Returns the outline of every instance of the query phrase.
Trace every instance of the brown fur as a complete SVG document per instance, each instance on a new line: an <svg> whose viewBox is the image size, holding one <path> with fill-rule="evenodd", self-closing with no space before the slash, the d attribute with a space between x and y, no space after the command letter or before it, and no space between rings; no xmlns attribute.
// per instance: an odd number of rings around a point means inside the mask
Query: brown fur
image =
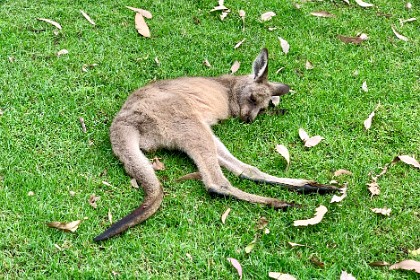
<svg viewBox="0 0 420 280"><path fill-rule="evenodd" d="M294 205L277 199L250 194L233 187L222 173L221 165L235 174L256 181L284 185L290 189L304 192L319 191L324 192L335 191L336 188L301 179L278 178L262 172L256 168L240 161L233 156L213 133L210 127L219 121L231 117L239 117L246 122L252 122L263 109L267 108L272 96L286 94L289 90L289 86L267 81L268 61L268 52L264 48L254 62L252 75L235 77L231 75L214 78L181 78L170 80L159 81L141 88L130 95L111 125L110 134L113 151L123 164L128 175L136 179L141 185L145 193L145 198L142 204L130 214L114 224L106 231L95 238L95 241L105 240L147 219L157 211L163 199L163 189L149 161L142 152L163 148L181 150L191 157L199 169L204 185L208 192L256 203L265 204L275 208L286 208Z"/></svg>

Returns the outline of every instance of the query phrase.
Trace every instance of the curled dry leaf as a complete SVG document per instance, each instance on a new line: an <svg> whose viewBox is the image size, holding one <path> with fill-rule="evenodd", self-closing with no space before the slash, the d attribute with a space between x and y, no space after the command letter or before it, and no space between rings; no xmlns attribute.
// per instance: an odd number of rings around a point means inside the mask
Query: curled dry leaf
<svg viewBox="0 0 420 280"><path fill-rule="evenodd" d="M165 170L165 166L160 160L160 158L156 157L152 159L152 165L153 169L157 171L164 170Z"/></svg>
<svg viewBox="0 0 420 280"><path fill-rule="evenodd" d="M375 5L368 3L367 3L361 0L355 0L355 1L359 6L367 8L365 7L372 7Z"/></svg>
<svg viewBox="0 0 420 280"><path fill-rule="evenodd" d="M273 279L280 280L297 280L296 278L289 274L285 274L277 272L269 272L269 274L268 276Z"/></svg>
<svg viewBox="0 0 420 280"><path fill-rule="evenodd" d="M254 248L257 241L257 237L255 237L245 248L245 253L249 254L250 253L251 253Z"/></svg>
<svg viewBox="0 0 420 280"><path fill-rule="evenodd" d="M407 19L403 20L405 19L399 19L401 27L406 23L412 22L418 20L415 18L411 18Z"/></svg>
<svg viewBox="0 0 420 280"><path fill-rule="evenodd" d="M232 74L236 73L240 67L240 63L239 61L235 61L231 67L231 69L230 69Z"/></svg>
<svg viewBox="0 0 420 280"><path fill-rule="evenodd" d="M353 275L346 272L347 271L342 271L341 275L340 276L340 280L356 280L356 279Z"/></svg>
<svg viewBox="0 0 420 280"><path fill-rule="evenodd" d="M110 183L106 181L102 181L102 184L109 187L113 187L112 186Z"/></svg>
<svg viewBox="0 0 420 280"><path fill-rule="evenodd" d="M377 261L369 263L369 266L374 267L382 267L391 265L387 262L383 261Z"/></svg>
<svg viewBox="0 0 420 280"><path fill-rule="evenodd" d="M289 52L290 48L290 46L288 42L282 38L280 37L278 37L283 53L287 54Z"/></svg>
<svg viewBox="0 0 420 280"><path fill-rule="evenodd" d="M345 169L339 169L334 172L334 177L337 177L343 175L352 175L352 172Z"/></svg>
<svg viewBox="0 0 420 280"><path fill-rule="evenodd" d="M313 16L320 17L324 17L328 18L331 17L335 17L335 15L330 13L326 11L316 11L309 13Z"/></svg>
<svg viewBox="0 0 420 280"><path fill-rule="evenodd" d="M136 13L135 16L135 27L140 35L141 35L148 38L151 36L150 30L144 19L143 15L139 13Z"/></svg>
<svg viewBox="0 0 420 280"><path fill-rule="evenodd" d="M227 259L237 271L240 280L242 279L242 269L241 265L238 260L237 260L234 258L227 258Z"/></svg>
<svg viewBox="0 0 420 280"><path fill-rule="evenodd" d="M234 49L236 49L240 47L245 41L246 40L244 37L244 39L237 43L234 47Z"/></svg>
<svg viewBox="0 0 420 280"><path fill-rule="evenodd" d="M151 19L153 17L150 11L138 8L127 6L125 7L135 12L140 14L144 17L148 19Z"/></svg>
<svg viewBox="0 0 420 280"><path fill-rule="evenodd" d="M263 21L267 21L271 20L272 17L276 16L276 13L272 12L273 11L269 11L264 13L261 15L261 20Z"/></svg>
<svg viewBox="0 0 420 280"><path fill-rule="evenodd" d="M301 244L297 243L289 242L287 243L292 247L305 247L306 245Z"/></svg>
<svg viewBox="0 0 420 280"><path fill-rule="evenodd" d="M280 96L272 96L270 99L270 101L275 107L279 105L280 101Z"/></svg>
<svg viewBox="0 0 420 280"><path fill-rule="evenodd" d="M367 82L365 80L362 84L361 88L364 92L368 92Z"/></svg>
<svg viewBox="0 0 420 280"><path fill-rule="evenodd" d="M87 131L84 119L83 117L79 117L79 121L81 125L82 131L84 133L88 132Z"/></svg>
<svg viewBox="0 0 420 280"><path fill-rule="evenodd" d="M318 135L317 135L315 136L314 136L310 138L306 141L305 142L304 146L309 148L318 145L321 141L325 139L325 138L322 137Z"/></svg>
<svg viewBox="0 0 420 280"><path fill-rule="evenodd" d="M68 223L60 222L51 222L47 223L48 228L49 227L58 229L69 232L75 232L81 222L81 220L76 220L78 221L73 221Z"/></svg>
<svg viewBox="0 0 420 280"><path fill-rule="evenodd" d="M409 254L410 254L414 256L419 256L420 254L420 247L419 249L413 250L409 250Z"/></svg>
<svg viewBox="0 0 420 280"><path fill-rule="evenodd" d="M130 184L133 188L138 189L139 189L138 183L137 182L135 178L133 178L130 180Z"/></svg>
<svg viewBox="0 0 420 280"><path fill-rule="evenodd" d="M91 206L96 209L97 207L97 205L96 203L99 199L100 201L100 196L95 196L97 195L93 194L89 197L88 201Z"/></svg>
<svg viewBox="0 0 420 280"><path fill-rule="evenodd" d="M305 142L310 138L306 131L304 129L300 128L299 127L299 131L298 131L300 139L304 142Z"/></svg>
<svg viewBox="0 0 420 280"><path fill-rule="evenodd" d="M205 59L203 62L203 63L206 67L211 68L212 66L208 60L209 59Z"/></svg>
<svg viewBox="0 0 420 280"><path fill-rule="evenodd" d="M288 166L290 163L290 155L288 149L283 145L277 145L276 147L276 151L282 156L284 157L287 163Z"/></svg>
<svg viewBox="0 0 420 280"><path fill-rule="evenodd" d="M337 203L342 201L343 199L347 197L347 187L345 187L340 190L342 194L341 196L333 195L332 199L331 199L330 203Z"/></svg>
<svg viewBox="0 0 420 280"><path fill-rule="evenodd" d="M389 267L390 270L399 269L413 271L420 273L420 263L419 261L411 260L405 260L398 263L394 264Z"/></svg>
<svg viewBox="0 0 420 280"><path fill-rule="evenodd" d="M69 53L69 51L65 49L63 49L57 52L57 56L59 56L64 55Z"/></svg>
<svg viewBox="0 0 420 280"><path fill-rule="evenodd" d="M86 20L91 24L95 26L96 25L95 23L87 13L82 10L80 10L81 13Z"/></svg>
<svg viewBox="0 0 420 280"><path fill-rule="evenodd" d="M37 18L38 20L46 22L53 25L58 29L60 30L62 29L61 25L57 22L49 19L43 18Z"/></svg>
<svg viewBox="0 0 420 280"><path fill-rule="evenodd" d="M407 164L414 166L416 168L420 169L420 164L417 160L410 156L406 155L402 155L395 157L392 163L397 163L395 162L401 161Z"/></svg>
<svg viewBox="0 0 420 280"><path fill-rule="evenodd" d="M226 219L229 214L231 210L231 208L229 208L222 214L221 219L222 224L225 224Z"/></svg>
<svg viewBox="0 0 420 280"><path fill-rule="evenodd" d="M375 111L379 108L380 104L379 102L378 104L368 117L364 122L364 126L366 130L370 129L372 122L373 118L375 115Z"/></svg>
<svg viewBox="0 0 420 280"><path fill-rule="evenodd" d="M389 209L385 207L386 208L371 208L371 211L377 214L380 214L386 216L390 216L392 209Z"/></svg>
<svg viewBox="0 0 420 280"><path fill-rule="evenodd" d="M409 39L403 35L397 32L393 26L391 26L393 32L398 39L405 41L409 41Z"/></svg>
<svg viewBox="0 0 420 280"><path fill-rule="evenodd" d="M313 225L317 224L321 222L324 216L327 212L328 210L325 206L321 205L317 208L316 207L316 212L314 217L306 220L300 220L294 221L294 226L304 226Z"/></svg>
<svg viewBox="0 0 420 280"><path fill-rule="evenodd" d="M202 178L200 172L192 172L194 173L190 173L183 176L177 179L178 182L180 182L188 180L201 180Z"/></svg>
<svg viewBox="0 0 420 280"><path fill-rule="evenodd" d="M314 69L314 68L313 64L309 61L307 60L305 64L305 69L310 70Z"/></svg>

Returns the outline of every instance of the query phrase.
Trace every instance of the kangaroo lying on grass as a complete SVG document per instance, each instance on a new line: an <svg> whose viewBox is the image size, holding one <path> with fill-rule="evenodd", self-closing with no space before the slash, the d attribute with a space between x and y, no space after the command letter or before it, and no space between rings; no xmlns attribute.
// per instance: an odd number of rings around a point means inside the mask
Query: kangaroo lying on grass
<svg viewBox="0 0 420 280"><path fill-rule="evenodd" d="M100 241L110 238L147 219L157 211L163 199L163 190L150 162L142 152L160 148L177 149L186 153L197 165L207 192L223 196L228 196L254 203L265 204L278 210L295 205L277 199L250 194L232 186L222 172L221 165L238 176L255 181L282 185L289 189L304 193L315 192L323 193L337 191L336 187L319 184L310 180L298 179L280 178L264 173L255 167L244 163L234 157L213 133L210 127L219 121L231 117L238 117L245 122L252 122L262 110L268 107L271 97L289 93L289 85L267 81L268 67L268 52L263 48L253 64L253 74L246 76L237 76L227 75L214 78L188 77L159 81L139 89L130 95L111 125L110 134L113 151L123 164L127 173L142 185L145 195L144 201L139 207L98 236L93 240Z"/></svg>

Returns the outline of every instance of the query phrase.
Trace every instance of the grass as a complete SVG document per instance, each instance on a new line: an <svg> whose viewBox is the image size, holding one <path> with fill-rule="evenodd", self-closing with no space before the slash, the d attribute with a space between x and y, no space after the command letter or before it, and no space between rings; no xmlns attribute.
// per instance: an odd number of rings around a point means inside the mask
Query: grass
<svg viewBox="0 0 420 280"><path fill-rule="evenodd" d="M417 7L407 11L402 1L371 0L375 8L365 9L339 1L307 2L297 11L290 1L275 2L271 1L226 1L233 12L223 21L209 11L218 1L104 1L99 5L90 1L17 1L0 1L0 110L0 206L0 248L1 278L11 279L76 278L203 279L239 279L226 257L238 258L243 267L245 279L267 279L269 271L289 273L300 279L337 279L343 269L360 279L417 279L418 275L411 272L368 267L368 263L381 260L392 263L407 259L420 260L407 252L420 247L419 170L403 164L396 164L379 181L382 193L372 199L366 188L370 173L377 173L398 154L409 154L420 158L419 64L420 52L417 21L399 26L398 18L418 17ZM349 184L349 195L341 204L329 204L330 196L304 196L282 190L275 186L258 185L227 174L232 183L247 191L302 203L306 208L282 212L230 199L212 199L198 181L175 182L177 178L195 170L193 163L179 152L159 151L148 155L161 157L168 169L158 172L166 192L162 207L155 216L119 237L98 245L91 240L109 225L107 214L109 210L116 221L140 204L143 194L132 189L122 167L112 154L108 136L110 122L130 92L152 80L185 76L212 76L228 73L234 60L243 62L238 74L247 74L253 59L264 45L270 52L270 79L291 84L295 92L284 97L280 106L287 111L282 116L277 108L259 117L255 123L246 126L234 118L214 127L215 132L237 157L275 175L286 177L305 177L324 182L331 180L333 171L342 168L353 171L353 175L338 179ZM125 5L147 8L155 17L148 21L152 34L150 39L139 37L134 27L134 14ZM293 220L310 218L321 203L330 209L322 224L306 228L292 227ZM74 235L47 228L45 222L78 220L87 217ZM296 135L301 126L312 135L319 134L326 138L318 147L307 150ZM260 237L253 251L247 255L244 250L258 232L256 225L261 216L268 218L270 233ZM358 46L342 44L335 36L339 34L353 36L360 32L368 33L370 39ZM291 153L292 163L289 170L274 148L277 144L285 144ZM63 28L56 36L49 24L36 20L39 16L59 21ZM363 121L380 101L380 106L369 131L364 130ZM370 207L392 207L391 217L382 217L371 213ZM308 15L313 10L326 10L337 16L333 18L318 18ZM287 39L292 48L287 56L282 53L277 36ZM271 10L278 15L266 23L259 22L259 14ZM392 35L391 24L412 40L404 42ZM87 201L92 193L102 197L94 210ZM309 262L313 254L326 264L322 270ZM80 14L81 8L98 23L94 28ZM243 8L247 14L245 32L237 12ZM220 221L220 216L229 206L232 210L224 226ZM288 241L309 245L302 248L289 248ZM86 73L81 70L83 64L99 64ZM81 132L79 116L85 119L87 134ZM232 47L244 37L246 42L236 51ZM304 68L307 59L316 66L312 71ZM61 49L68 49L70 54L59 57L55 55ZM360 87L366 80L370 92L362 92ZM206 68L202 62L207 58L214 67ZM277 26L276 30L268 31L268 26Z"/></svg>

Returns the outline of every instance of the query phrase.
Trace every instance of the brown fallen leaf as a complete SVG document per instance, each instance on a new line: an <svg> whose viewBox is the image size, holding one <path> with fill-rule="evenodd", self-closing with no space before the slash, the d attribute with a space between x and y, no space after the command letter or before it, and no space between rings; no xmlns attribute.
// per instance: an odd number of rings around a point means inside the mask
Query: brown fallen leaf
<svg viewBox="0 0 420 280"><path fill-rule="evenodd" d="M337 35L338 39L347 44L350 43L356 44L360 44L362 42L366 40L365 37L359 37L361 36L355 37L350 37L341 35Z"/></svg>
<svg viewBox="0 0 420 280"><path fill-rule="evenodd" d="M311 263L318 267L323 269L324 267L325 269L325 265L324 262L320 261L315 255L311 255L310 260Z"/></svg>
<svg viewBox="0 0 420 280"><path fill-rule="evenodd" d="M335 15L330 13L326 11L316 11L309 13L313 16L320 17L324 17L328 18L331 17L335 17Z"/></svg>
<svg viewBox="0 0 420 280"><path fill-rule="evenodd" d="M269 223L266 217L260 217L257 224L257 229L260 230L265 229L268 224Z"/></svg>
<svg viewBox="0 0 420 280"><path fill-rule="evenodd" d="M133 188L138 189L139 189L139 187L135 178L133 178L130 180L130 184Z"/></svg>
<svg viewBox="0 0 420 280"><path fill-rule="evenodd" d="M83 72L88 72L88 70L97 66L99 64L94 63L92 64L83 64L82 69Z"/></svg>
<svg viewBox="0 0 420 280"><path fill-rule="evenodd" d="M57 56L65 55L69 53L69 51L65 49L63 49L57 52Z"/></svg>
<svg viewBox="0 0 420 280"><path fill-rule="evenodd" d="M246 254L247 254L251 253L254 248L256 243L257 243L257 237L256 237L250 242L252 243L250 243L246 246L244 250Z"/></svg>
<svg viewBox="0 0 420 280"><path fill-rule="evenodd" d="M356 280L356 279L353 275L346 272L347 271L342 271L341 275L340 276L340 280Z"/></svg>
<svg viewBox="0 0 420 280"><path fill-rule="evenodd" d="M97 208L97 205L96 203L99 199L100 201L100 196L95 196L97 195L93 194L89 197L88 201L91 206L95 209Z"/></svg>
<svg viewBox="0 0 420 280"><path fill-rule="evenodd" d="M237 271L240 280L242 279L242 269L241 265L237 259L233 258L227 258L227 259Z"/></svg>
<svg viewBox="0 0 420 280"><path fill-rule="evenodd" d="M222 11L221 16L220 14L220 19L223 21L228 15L230 12L229 8L228 10L226 10Z"/></svg>
<svg viewBox="0 0 420 280"><path fill-rule="evenodd" d="M396 37L401 40L405 41L409 41L409 39L403 35L397 32L393 26L391 26L393 32Z"/></svg>
<svg viewBox="0 0 420 280"><path fill-rule="evenodd" d="M229 214L231 210L231 208L227 208L227 210L222 214L221 219L222 224L225 224L226 219Z"/></svg>
<svg viewBox="0 0 420 280"><path fill-rule="evenodd" d="M192 173L187 174L183 176L182 176L176 180L176 181L180 182L188 180L201 180L202 178L200 172L194 172Z"/></svg>
<svg viewBox="0 0 420 280"><path fill-rule="evenodd" d="M245 41L246 40L244 37L244 39L237 43L234 47L234 49L236 49L240 47Z"/></svg>
<svg viewBox="0 0 420 280"><path fill-rule="evenodd" d="M48 228L49 227L58 229L69 232L75 232L81 222L81 220L76 220L78 221L73 221L68 223L60 222L51 222L47 223Z"/></svg>
<svg viewBox="0 0 420 280"><path fill-rule="evenodd" d="M269 272L269 274L268 276L273 279L280 280L297 280L296 278L289 274L285 274L277 272Z"/></svg>
<svg viewBox="0 0 420 280"><path fill-rule="evenodd" d="M383 261L377 261L369 263L369 266L374 267L382 267L391 265L387 262Z"/></svg>
<svg viewBox="0 0 420 280"><path fill-rule="evenodd" d="M203 62L203 63L206 67L211 68L212 66L208 60L209 59L205 59Z"/></svg>
<svg viewBox="0 0 420 280"><path fill-rule="evenodd" d="M62 29L61 25L57 22L49 19L43 18L37 18L38 20L46 22L53 25L58 29L60 30Z"/></svg>
<svg viewBox="0 0 420 280"><path fill-rule="evenodd" d="M283 145L277 145L276 147L276 151L282 156L284 157L287 163L287 166L291 165L290 164L290 155L288 149Z"/></svg>
<svg viewBox="0 0 420 280"><path fill-rule="evenodd" d="M151 35L149 28L144 19L143 15L139 13L136 13L135 16L135 27L140 35L145 36L143 37L149 38Z"/></svg>
<svg viewBox="0 0 420 280"><path fill-rule="evenodd" d="M298 220L294 221L294 226L304 226L313 225L317 224L321 222L324 216L327 212L328 210L325 206L321 205L317 208L316 207L316 212L314 217L306 220Z"/></svg>
<svg viewBox="0 0 420 280"><path fill-rule="evenodd" d="M290 48L290 46L288 42L284 39L280 37L278 37L280 44L280 45L282 49L283 53L287 54L289 52Z"/></svg>
<svg viewBox="0 0 420 280"><path fill-rule="evenodd" d="M300 128L299 129L298 131L300 139L304 142L305 142L310 138L306 131L304 129Z"/></svg>
<svg viewBox="0 0 420 280"><path fill-rule="evenodd" d="M310 70L314 69L314 68L313 64L309 61L307 60L305 64L305 69Z"/></svg>
<svg viewBox="0 0 420 280"><path fill-rule="evenodd" d="M343 175L352 175L352 172L345 169L339 169L334 172L334 177L337 177Z"/></svg>
<svg viewBox="0 0 420 280"><path fill-rule="evenodd" d="M144 17L148 19L151 19L153 17L150 11L138 8L127 6L125 7L135 12L140 14Z"/></svg>
<svg viewBox="0 0 420 280"><path fill-rule="evenodd" d="M394 264L389 267L390 270L399 269L413 271L420 273L420 263L419 261L411 260L405 260Z"/></svg>
<svg viewBox="0 0 420 280"><path fill-rule="evenodd" d="M341 196L333 195L332 199L331 199L330 203L336 203L340 202L345 198L347 197L347 187L343 187L345 188L341 188L341 190L340 190L342 194Z"/></svg>
<svg viewBox="0 0 420 280"><path fill-rule="evenodd" d="M411 18L407 19L399 19L400 25L401 27L406 23L412 22L418 20L415 18Z"/></svg>
<svg viewBox="0 0 420 280"><path fill-rule="evenodd" d="M413 250L409 250L409 254L410 254L414 256L419 256L420 254L420 247L419 249Z"/></svg>
<svg viewBox="0 0 420 280"><path fill-rule="evenodd" d="M231 67L231 74L232 74L236 73L239 69L240 67L240 63L239 61L235 61Z"/></svg>
<svg viewBox="0 0 420 280"><path fill-rule="evenodd" d="M322 137L318 135L311 137L305 141L305 142L304 146L309 148L318 145L321 141L325 139L325 138Z"/></svg>
<svg viewBox="0 0 420 280"><path fill-rule="evenodd" d="M372 124L373 117L375 116L375 111L380 107L380 103L378 103L378 104L368 117L365 121L364 119L364 126L366 130L369 130Z"/></svg>
<svg viewBox="0 0 420 280"><path fill-rule="evenodd" d="M276 13L272 12L273 11L269 11L264 13L261 15L261 20L263 21L267 21L271 20L272 17L276 16Z"/></svg>
<svg viewBox="0 0 420 280"><path fill-rule="evenodd" d="M160 160L161 158L156 157L152 159L152 166L155 171L165 170L165 166Z"/></svg>
<svg viewBox="0 0 420 280"><path fill-rule="evenodd" d="M392 163L397 163L395 162L401 161L407 164L414 166L416 168L420 169L420 163L414 158L410 156L406 155L402 155L395 157Z"/></svg>
<svg viewBox="0 0 420 280"><path fill-rule="evenodd" d="M96 25L95 23L87 13L82 10L80 10L81 13L86 20L91 24L95 26Z"/></svg>
<svg viewBox="0 0 420 280"><path fill-rule="evenodd" d="M389 209L385 207L386 208L371 208L371 211L377 214L380 214L386 216L390 216L392 209Z"/></svg>
<svg viewBox="0 0 420 280"><path fill-rule="evenodd" d="M375 5L368 3L367 3L361 0L355 0L355 1L359 6L367 8L365 7L372 7Z"/></svg>
<svg viewBox="0 0 420 280"><path fill-rule="evenodd" d="M364 92L368 92L367 82L365 80L362 84L361 88Z"/></svg>
<svg viewBox="0 0 420 280"><path fill-rule="evenodd" d="M88 132L87 131L84 119L83 117L79 117L79 121L81 125L82 131L84 133Z"/></svg>
<svg viewBox="0 0 420 280"><path fill-rule="evenodd" d="M378 183L376 181L372 181L372 182L367 184L368 188L369 187L368 189L372 196L379 195L380 193L380 189Z"/></svg>

